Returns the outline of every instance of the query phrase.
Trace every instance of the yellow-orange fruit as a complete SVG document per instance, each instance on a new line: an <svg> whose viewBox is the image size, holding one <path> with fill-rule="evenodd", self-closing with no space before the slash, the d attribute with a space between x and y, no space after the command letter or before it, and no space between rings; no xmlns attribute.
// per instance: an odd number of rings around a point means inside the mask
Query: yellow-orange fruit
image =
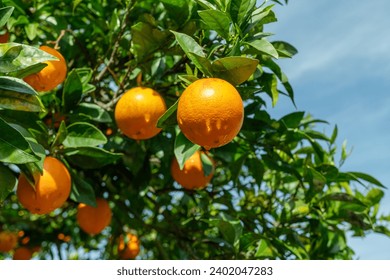
<svg viewBox="0 0 390 280"><path fill-rule="evenodd" d="M32 257L33 252L30 249L26 247L18 247L14 252L13 256L13 260L30 260Z"/></svg>
<svg viewBox="0 0 390 280"><path fill-rule="evenodd" d="M37 91L49 91L55 88L65 80L67 73L67 65L65 60L61 53L54 49L50 47L46 46L41 46L40 49L58 58L60 60L50 60L43 62L48 65L37 73L32 74L24 78L24 81L27 83Z"/></svg>
<svg viewBox="0 0 390 280"><path fill-rule="evenodd" d="M97 206L95 207L81 203L79 204L78 208L77 217L77 221L81 229L85 232L92 235L99 233L111 223L112 212L107 201L102 198L96 198Z"/></svg>
<svg viewBox="0 0 390 280"><path fill-rule="evenodd" d="M177 120L180 128L183 133L190 141L203 147L208 150L212 148L220 147L232 141L234 137L238 134L242 126L244 114L243 102L240 95L234 86L224 80L216 78L204 78L194 82L185 89L179 99L177 111Z"/></svg>
<svg viewBox="0 0 390 280"><path fill-rule="evenodd" d="M207 176L205 176L203 166L202 167L201 154L202 152L197 151L186 161L182 170L180 168L176 158L173 159L171 165L171 174L175 181L179 183L183 187L190 190L199 189L206 187L208 183L209 183L213 176L213 171Z"/></svg>
<svg viewBox="0 0 390 280"><path fill-rule="evenodd" d="M0 252L8 252L12 250L17 244L17 234L7 231L4 231L0 232Z"/></svg>
<svg viewBox="0 0 390 280"><path fill-rule="evenodd" d="M71 177L65 165L57 159L53 157L47 156L44 161L43 170L43 174L36 177L35 180L35 185L34 189L30 184L22 173L19 178L16 194L21 205L27 209L32 213L37 214L47 214L62 206L69 197L71 189Z"/></svg>
<svg viewBox="0 0 390 280"><path fill-rule="evenodd" d="M157 121L165 112L167 108L164 100L158 92L150 88L144 87L136 87L127 91L119 100L116 105L115 112L115 119L117 125L124 135L130 138L138 140L142 140L151 138L158 134L162 129L157 128Z"/></svg>
<svg viewBox="0 0 390 280"><path fill-rule="evenodd" d="M140 250L140 244L139 240L137 236L127 232L126 237L127 241L123 235L122 234L119 238L118 250L119 256L122 259L134 259L139 254Z"/></svg>

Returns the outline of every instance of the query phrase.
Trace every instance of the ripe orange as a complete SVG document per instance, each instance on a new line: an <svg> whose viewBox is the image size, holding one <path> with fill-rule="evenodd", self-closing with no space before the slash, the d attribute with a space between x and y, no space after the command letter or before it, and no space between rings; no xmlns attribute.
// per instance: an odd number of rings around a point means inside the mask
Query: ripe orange
<svg viewBox="0 0 390 280"><path fill-rule="evenodd" d="M230 142L239 132L242 126L244 113L243 102L240 95L234 86L224 80L216 78L204 78L196 81L186 88L179 100L177 111L177 120L180 128L183 133L190 141L203 147L208 150L212 148L220 147Z"/></svg>
<svg viewBox="0 0 390 280"><path fill-rule="evenodd" d="M46 214L51 212L56 209L61 207L69 197L71 189L71 177L65 165L57 159L53 157L47 156L44 161L43 170L43 174L35 178L35 190L28 182L24 175L20 175L16 193L19 201L22 205L32 213L37 214Z"/></svg>
<svg viewBox="0 0 390 280"><path fill-rule="evenodd" d="M119 238L118 251L118 252L121 259L133 259L139 254L140 250L140 243L138 237L130 233L127 233L125 238L122 234Z"/></svg>
<svg viewBox="0 0 390 280"><path fill-rule="evenodd" d="M183 188L191 190L197 189L201 189L207 186L213 176L213 171L207 176L205 176L201 160L201 152L197 151L186 161L182 170L181 171L176 158L173 159L171 165L171 174L175 181L179 183Z"/></svg>
<svg viewBox="0 0 390 280"><path fill-rule="evenodd" d="M30 260L32 257L32 252L29 248L25 247L18 247L14 252L13 256L13 260Z"/></svg>
<svg viewBox="0 0 390 280"><path fill-rule="evenodd" d="M85 204L81 202L78 207L77 217L77 221L81 229L85 232L92 235L100 233L103 229L109 225L111 221L112 213L108 203L105 199L101 198L96 198L97 207L93 207Z"/></svg>
<svg viewBox="0 0 390 280"><path fill-rule="evenodd" d="M63 56L56 50L50 47L46 46L41 46L40 49L58 58L60 60L49 60L44 62L47 66L37 73L32 74L24 78L24 81L34 88L35 90L40 91L49 91L55 88L65 80L67 73L67 65L65 60Z"/></svg>
<svg viewBox="0 0 390 280"><path fill-rule="evenodd" d="M159 133L161 129L157 127L157 121L165 112L167 108L164 100L160 94L151 88L141 87L136 87L129 90L118 100L115 110L115 119L119 128L127 137L138 140L148 139L153 137Z"/></svg>
<svg viewBox="0 0 390 280"><path fill-rule="evenodd" d="M9 39L9 34L7 30L5 33L0 35L0 43L7 43Z"/></svg>
<svg viewBox="0 0 390 280"><path fill-rule="evenodd" d="M1 232L0 233L0 252L8 252L14 248L17 244L17 235L14 233L7 231L3 231Z"/></svg>

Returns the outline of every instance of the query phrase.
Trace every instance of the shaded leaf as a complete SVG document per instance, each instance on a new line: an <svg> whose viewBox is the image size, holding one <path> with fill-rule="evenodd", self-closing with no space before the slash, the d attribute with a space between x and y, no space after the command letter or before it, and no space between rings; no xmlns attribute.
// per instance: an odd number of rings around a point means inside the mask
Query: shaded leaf
<svg viewBox="0 0 390 280"><path fill-rule="evenodd" d="M79 148L67 148L62 151L66 155L66 159L73 164L80 167L84 169L95 169L103 167L107 165L115 162L121 158L123 154L117 153L113 153L105 150L101 148L93 147L83 147Z"/></svg>
<svg viewBox="0 0 390 280"><path fill-rule="evenodd" d="M70 199L71 199L79 203L83 203L91 206L96 207L96 201L95 192L92 185L81 177L75 172L71 170L72 183L72 187L70 195Z"/></svg>
<svg viewBox="0 0 390 280"><path fill-rule="evenodd" d="M176 112L178 104L179 99L158 119L157 126L159 128L164 128L177 124Z"/></svg>
<svg viewBox="0 0 390 280"><path fill-rule="evenodd" d="M5 165L0 164L0 204L4 201L9 194L13 191L16 186L17 182L17 180L15 176L8 167L4 166Z"/></svg>
<svg viewBox="0 0 390 280"><path fill-rule="evenodd" d="M72 70L67 76L66 80L65 80L63 92L62 97L62 105L63 105L66 112L71 110L72 109L80 102L82 95L83 89L81 81L76 70Z"/></svg>

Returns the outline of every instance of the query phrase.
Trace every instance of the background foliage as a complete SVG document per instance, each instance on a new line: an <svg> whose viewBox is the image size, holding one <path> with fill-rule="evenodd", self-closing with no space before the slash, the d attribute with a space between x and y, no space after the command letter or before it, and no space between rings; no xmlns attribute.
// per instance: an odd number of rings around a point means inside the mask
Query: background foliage
<svg viewBox="0 0 390 280"><path fill-rule="evenodd" d="M117 259L117 237L125 231L136 233L141 239L142 248L139 259L348 259L354 256L353 249L348 246L347 231L361 237L373 231L389 235L389 218L378 214L384 186L369 174L341 170L348 155L347 147L336 147L337 125L330 136L323 134L320 127L327 122L311 118L306 112L295 111L275 120L267 111L266 101L271 100L272 106L277 106L278 97L294 100L293 88L277 63L278 59L292 58L298 51L287 42L274 41L265 27L276 20L272 2L258 3L254 0L74 1L20 1L1 1L0 26L6 26L11 36L10 43L0 44L0 226L3 230L24 231L30 246L40 246L37 258ZM216 163L216 171L211 185L202 191L187 191L175 183L169 173L170 164L175 155L182 163L188 156L188 142L176 126L175 102L187 84L201 77L220 77L236 85L245 103L245 117L242 131L231 144L209 151ZM32 215L21 207L16 198L14 190L19 172L30 175L42 169L43 158L47 153L60 158L69 168L73 181L71 197L64 207L44 216ZM123 92L139 84L142 72L142 84L160 92L171 109L160 119L161 134L149 140L136 142L125 137L117 130L113 116L114 105ZM58 45L68 64L68 76L63 85L51 92L37 93L20 79L41 69L48 56L35 47L45 44ZM80 231L75 218L77 203L82 202L95 205L95 197L107 197L113 212L113 222L102 234L90 236ZM59 233L69 237L66 241L58 238Z"/></svg>

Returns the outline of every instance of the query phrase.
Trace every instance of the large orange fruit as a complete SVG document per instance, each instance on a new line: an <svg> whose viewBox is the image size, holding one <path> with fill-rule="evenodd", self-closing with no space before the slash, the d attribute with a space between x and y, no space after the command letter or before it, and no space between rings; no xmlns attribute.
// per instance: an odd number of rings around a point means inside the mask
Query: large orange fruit
<svg viewBox="0 0 390 280"><path fill-rule="evenodd" d="M209 183L213 176L213 171L207 176L205 176L204 171L201 160L201 152L197 151L186 161L182 170L180 168L176 158L173 159L171 165L171 174L175 181L179 183L183 187L190 190L199 189L206 187L208 183Z"/></svg>
<svg viewBox="0 0 390 280"><path fill-rule="evenodd" d="M137 236L130 233L127 233L124 237L122 234L119 238L118 250L119 256L122 259L133 259L139 254L140 250L140 244L139 240Z"/></svg>
<svg viewBox="0 0 390 280"><path fill-rule="evenodd" d="M224 80L216 78L204 78L196 81L187 87L180 97L177 110L177 120L180 128L183 133L190 141L207 149L220 147L230 142L239 132L242 126L244 114L243 102L240 95L234 86Z"/></svg>
<svg viewBox="0 0 390 280"><path fill-rule="evenodd" d="M26 247L18 247L14 252L13 256L13 260L30 260L32 257L33 252L30 249Z"/></svg>
<svg viewBox="0 0 390 280"><path fill-rule="evenodd" d="M33 188L26 179L24 175L20 175L16 192L19 202L32 213L37 214L46 214L62 206L68 198L71 190L71 177L65 165L57 159L53 157L47 156L44 161L43 170L43 174L36 177L35 180L35 187Z"/></svg>
<svg viewBox="0 0 390 280"><path fill-rule="evenodd" d="M138 140L148 139L153 137L159 133L161 129L157 127L157 120L163 115L167 108L164 100L160 94L151 88L143 87L136 87L129 90L118 100L115 110L115 119L119 128L127 137Z"/></svg>
<svg viewBox="0 0 390 280"><path fill-rule="evenodd" d="M112 212L107 201L102 198L96 198L97 206L95 207L84 204L85 203L80 203L78 207L77 217L77 221L81 229L85 232L92 235L99 233L111 223Z"/></svg>
<svg viewBox="0 0 390 280"><path fill-rule="evenodd" d="M37 91L49 91L55 88L65 80L67 73L67 65L65 60L63 56L56 50L50 47L46 46L41 46L40 49L58 58L60 60L49 60L44 62L47 66L37 73L32 74L24 78L24 81L28 83L31 86Z"/></svg>
<svg viewBox="0 0 390 280"><path fill-rule="evenodd" d="M17 244L17 235L14 233L7 231L3 231L1 232L0 233L0 252L8 252L14 248Z"/></svg>

